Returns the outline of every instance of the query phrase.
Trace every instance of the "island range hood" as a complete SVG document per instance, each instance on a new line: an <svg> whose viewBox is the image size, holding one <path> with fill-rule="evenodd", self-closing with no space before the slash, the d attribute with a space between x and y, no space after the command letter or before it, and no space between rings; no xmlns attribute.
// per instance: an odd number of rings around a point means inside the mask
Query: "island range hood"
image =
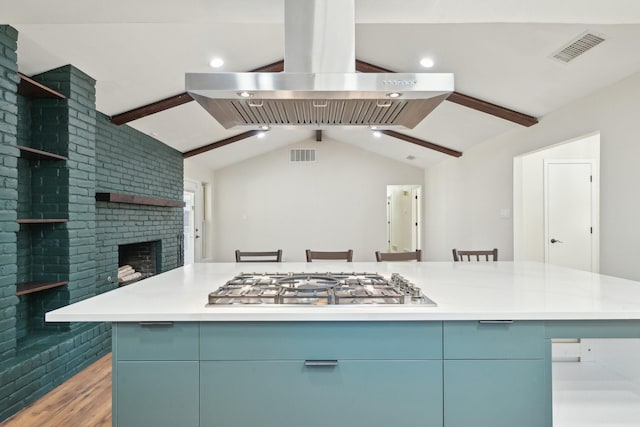
<svg viewBox="0 0 640 427"><path fill-rule="evenodd" d="M448 73L355 73L355 15L354 0L285 0L285 49L284 72L204 73L186 73L186 91L225 128L247 128L254 129L266 126L369 126L413 128L454 91L454 77Z"/></svg>

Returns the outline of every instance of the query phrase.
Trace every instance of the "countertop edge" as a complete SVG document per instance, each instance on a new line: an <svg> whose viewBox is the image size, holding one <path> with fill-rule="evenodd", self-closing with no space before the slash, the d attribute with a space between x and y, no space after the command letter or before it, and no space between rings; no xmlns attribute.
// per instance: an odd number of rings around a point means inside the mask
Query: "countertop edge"
<svg viewBox="0 0 640 427"><path fill-rule="evenodd" d="M431 314L419 313L312 313L308 312L292 313L203 313L147 313L119 315L91 314L58 314L51 312L46 314L46 322L135 322L162 321L185 322L277 322L300 321L326 322L335 321L477 321L500 320L537 321L570 320L640 320L640 313L492 313L435 313Z"/></svg>

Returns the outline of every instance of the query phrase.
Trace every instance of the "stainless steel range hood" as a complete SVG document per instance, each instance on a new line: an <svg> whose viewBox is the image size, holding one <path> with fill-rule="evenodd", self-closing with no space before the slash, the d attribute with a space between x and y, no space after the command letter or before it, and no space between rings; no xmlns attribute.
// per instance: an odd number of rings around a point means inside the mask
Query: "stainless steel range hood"
<svg viewBox="0 0 640 427"><path fill-rule="evenodd" d="M260 126L372 126L413 128L454 90L454 75L446 73L355 73L355 25L354 0L285 0L285 50L284 73L191 73L186 75L186 91L199 103L225 128L256 128Z"/></svg>

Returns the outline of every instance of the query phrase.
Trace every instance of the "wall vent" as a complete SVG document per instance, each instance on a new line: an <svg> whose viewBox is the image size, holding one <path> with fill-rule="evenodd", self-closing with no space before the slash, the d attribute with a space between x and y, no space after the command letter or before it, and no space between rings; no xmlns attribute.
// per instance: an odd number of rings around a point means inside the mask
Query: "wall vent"
<svg viewBox="0 0 640 427"><path fill-rule="evenodd" d="M566 63L571 61L606 40L602 34L595 34L591 32L586 32L576 38L564 46L559 50L552 54L553 58Z"/></svg>
<svg viewBox="0 0 640 427"><path fill-rule="evenodd" d="M290 162L316 162L316 149L290 149Z"/></svg>

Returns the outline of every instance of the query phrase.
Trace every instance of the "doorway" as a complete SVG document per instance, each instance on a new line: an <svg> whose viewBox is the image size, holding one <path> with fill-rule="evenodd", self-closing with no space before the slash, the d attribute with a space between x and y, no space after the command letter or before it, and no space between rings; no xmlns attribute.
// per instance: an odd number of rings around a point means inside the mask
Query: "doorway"
<svg viewBox="0 0 640 427"><path fill-rule="evenodd" d="M574 159L553 160L545 158L544 163L545 225L545 262L552 264L574 268L587 271L594 271L595 258L593 236L595 209L593 183L593 175L595 167L595 160L591 159L580 160Z"/></svg>
<svg viewBox="0 0 640 427"><path fill-rule="evenodd" d="M386 197L387 201L387 250L390 252L405 252L414 251L421 248L421 208L420 210L422 185L388 185Z"/></svg>
<svg viewBox="0 0 640 427"><path fill-rule="evenodd" d="M184 184L184 192L183 196L184 204L184 216L183 220L184 232L184 265L188 265L201 260L203 256L202 245L204 237L204 232L202 218L202 187L199 182L185 179Z"/></svg>
<svg viewBox="0 0 640 427"><path fill-rule="evenodd" d="M595 133L529 153L514 158L514 261L534 261L554 263L574 268L595 272L599 272L599 173L600 133ZM578 223L578 216L581 222L590 222L582 231L581 239L588 239L587 251L577 249L573 252L581 254L580 260L558 257L562 252L571 253L570 247L578 240L573 238L567 239L560 237ZM568 213L569 207L580 212ZM551 212L548 212L549 202L553 203ZM548 168L551 168L551 176L548 175ZM575 186L582 182L580 189ZM565 244L571 239L571 245Z"/></svg>

